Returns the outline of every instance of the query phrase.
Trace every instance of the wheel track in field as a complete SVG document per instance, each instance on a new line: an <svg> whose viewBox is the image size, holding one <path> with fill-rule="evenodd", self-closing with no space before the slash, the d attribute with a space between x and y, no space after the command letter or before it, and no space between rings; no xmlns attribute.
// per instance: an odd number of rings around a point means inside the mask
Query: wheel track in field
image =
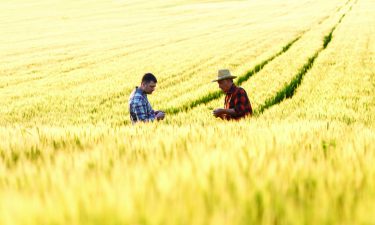
<svg viewBox="0 0 375 225"><path fill-rule="evenodd" d="M268 64L276 58L286 52L292 47L294 43L298 41L304 34L311 29L307 29L298 36L288 43L282 47L282 49L274 55L261 62L255 66L245 74L239 77L236 82L236 85L240 85L251 77L259 72ZM203 104L206 104L214 100L219 98L223 95L222 91L218 90L218 91L211 92L205 95L200 97L193 101L185 104L179 107L173 107L164 109L165 112L172 115L177 114L181 112L185 112ZM348 0L342 5L337 8L335 12L338 12L344 7L352 0ZM331 17L331 15L324 17L320 22L319 20L318 25L322 24L326 20ZM261 106L262 112L266 109L265 107L267 102L272 103L274 102L270 100L267 100L266 103ZM330 36L332 38L332 33L338 24L337 23L331 31ZM345 13L344 13L339 22L340 23ZM254 111L259 114L258 110ZM330 42L328 41L327 45ZM316 56L315 58L312 60L315 60ZM309 60L310 61L311 57Z"/></svg>
<svg viewBox="0 0 375 225"><path fill-rule="evenodd" d="M303 35L311 29L310 27L306 30L301 32L299 35L282 47L280 51L263 61L256 65L250 70L246 73L238 78L236 82L237 85L240 85L254 75L261 71L265 66L276 58L280 56L284 53L288 51L290 47L292 47L294 43L298 41ZM162 110L167 113L173 115L177 114L181 112L185 112L198 106L204 104L208 103L216 99L220 98L223 94L219 89L218 91L214 91L200 97L193 101L178 107L173 107ZM118 100L124 98L127 92L125 91L121 91L114 93L108 97L101 100L98 107L95 107L89 111L92 113L97 113L101 108L106 107L106 104L113 105L109 103ZM322 18L317 24L320 25L335 14L329 15ZM337 8L335 12L339 11L352 0L348 0L347 2Z"/></svg>
<svg viewBox="0 0 375 225"><path fill-rule="evenodd" d="M162 110L169 114L177 114L184 111L187 111L200 105L205 104L218 98L224 94L220 91L215 91L207 94L193 101L183 105L179 107L174 107ZM265 60L258 64L244 75L238 78L236 83L239 85L247 80L252 76L260 71L266 65L274 59L282 54L288 50L296 41L300 39L305 31L300 35L294 39L284 46L283 46L281 51L278 52L274 55ZM122 91L112 95L109 97L104 99L99 103L99 107L103 106L106 104L118 99L125 97L127 91ZM98 107L95 107L89 112L94 113L98 112Z"/></svg>
<svg viewBox="0 0 375 225"><path fill-rule="evenodd" d="M226 57L229 57L233 54L229 54L213 60L210 60L202 64L198 65L191 66L187 68L180 73L179 74L193 70L194 71L188 73L191 75L197 72L201 71L204 67L212 65ZM101 107L107 104L111 104L110 102L124 97L128 94L127 90L124 90L114 93L110 96L101 100L98 107ZM238 80L242 77L247 79L255 73L260 71L264 65L271 61L270 60L272 57L272 60L283 53L281 50L277 54L258 64L250 71L243 76L241 76ZM282 48L283 51L285 51L307 31L303 31L298 37L294 39ZM175 112L175 109L169 110L164 110L169 113L174 114L191 108L190 104L185 104L189 106L178 107L183 108ZM219 96L212 99L210 101L220 97L221 93L217 93L220 91L215 91L204 96L199 99L209 96L219 94ZM174 75L176 76L171 77L170 83L176 82L174 81L180 78L178 75ZM242 47L234 50L236 51L240 51L247 48L248 46ZM92 112L96 112L100 109L95 108L90 111ZM241 83L245 81L246 80L242 80ZM199 105L199 104L193 106L195 107ZM324 20L326 19L328 18L324 18ZM203 102L202 104L207 102ZM255 70L256 72L252 71Z"/></svg>
<svg viewBox="0 0 375 225"><path fill-rule="evenodd" d="M187 111L200 105L203 104L209 103L209 102L219 98L223 95L222 91L218 90L218 91L211 92L191 102L179 107L169 108L165 110L166 113L171 114L176 114L180 112ZM236 84L239 85L246 81L251 77L263 69L264 65L265 66L277 57L284 53L297 41L301 38L303 34L301 34L301 35L294 39L284 46L283 45L282 50L281 50L274 55L263 61L255 66L245 74L241 76L237 79Z"/></svg>
<svg viewBox="0 0 375 225"><path fill-rule="evenodd" d="M276 93L276 95L266 100L264 104L259 107L254 111L254 115L257 116L261 115L264 111L275 105L280 103L284 100L293 97L299 85L301 84L304 77L307 73L313 66L315 61L322 51L324 51L332 40L333 34L337 27L342 21L346 14L350 12L352 8L359 0L355 0L350 7L340 18L330 31L323 39L322 47L316 51L298 71L296 75L292 79L292 80Z"/></svg>

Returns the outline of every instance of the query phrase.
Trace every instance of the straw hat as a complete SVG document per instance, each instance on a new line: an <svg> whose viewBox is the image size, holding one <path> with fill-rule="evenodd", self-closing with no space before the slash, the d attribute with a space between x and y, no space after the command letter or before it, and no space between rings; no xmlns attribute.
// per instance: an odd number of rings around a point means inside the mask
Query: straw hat
<svg viewBox="0 0 375 225"><path fill-rule="evenodd" d="M231 75L230 71L227 69L223 69L218 71L218 75L217 79L216 79L211 82L214 82L227 79L233 79L237 77L232 75Z"/></svg>

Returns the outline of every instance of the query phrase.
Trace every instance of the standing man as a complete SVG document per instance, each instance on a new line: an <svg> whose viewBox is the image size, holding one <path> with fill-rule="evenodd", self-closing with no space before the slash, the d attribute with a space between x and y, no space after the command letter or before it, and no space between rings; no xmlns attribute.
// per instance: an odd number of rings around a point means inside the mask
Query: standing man
<svg viewBox="0 0 375 225"><path fill-rule="evenodd" d="M252 115L252 108L248 97L246 91L242 88L237 86L233 83L233 79L237 77L232 75L228 69L218 70L218 78L211 82L218 82L219 87L226 95L225 99L224 108L220 108L213 110L213 115L222 119L230 120L233 119L237 120L249 115Z"/></svg>
<svg viewBox="0 0 375 225"><path fill-rule="evenodd" d="M157 81L156 77L152 73L147 73L142 77L141 86L136 88L132 93L129 99L129 106L130 118L133 124L140 121L146 122L150 121L159 120L163 120L166 114L162 111L154 111L151 106L148 100L147 95L152 93L155 90Z"/></svg>

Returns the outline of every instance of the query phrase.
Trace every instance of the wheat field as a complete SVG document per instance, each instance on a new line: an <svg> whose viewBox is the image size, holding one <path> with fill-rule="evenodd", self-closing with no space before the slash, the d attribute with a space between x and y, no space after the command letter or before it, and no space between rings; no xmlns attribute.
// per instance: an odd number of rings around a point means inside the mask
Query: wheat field
<svg viewBox="0 0 375 225"><path fill-rule="evenodd" d="M162 224L257 224L261 225L340 224L375 224L375 4L373 0L267 0L261 1L239 0L146 0L52 1L5 0L0 2L0 151L0 225L27 224ZM247 91L254 110L254 116L238 121L223 121L212 116L212 110L223 106L224 98L216 83L211 82L224 67L239 77L234 81ZM166 111L165 121L132 125L129 118L128 97L145 72L153 72L158 79L157 89L149 98L153 108Z"/></svg>

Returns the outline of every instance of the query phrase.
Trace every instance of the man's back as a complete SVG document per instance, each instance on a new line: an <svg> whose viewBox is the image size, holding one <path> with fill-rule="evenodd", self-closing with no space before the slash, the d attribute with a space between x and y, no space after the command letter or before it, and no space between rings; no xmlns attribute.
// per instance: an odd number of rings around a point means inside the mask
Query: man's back
<svg viewBox="0 0 375 225"><path fill-rule="evenodd" d="M227 109L234 109L236 114L232 115L228 115L227 114L226 119L239 119L244 117L248 115L252 115L252 109L250 101L245 90L241 87L237 87L234 83L226 95L225 99L224 108Z"/></svg>

